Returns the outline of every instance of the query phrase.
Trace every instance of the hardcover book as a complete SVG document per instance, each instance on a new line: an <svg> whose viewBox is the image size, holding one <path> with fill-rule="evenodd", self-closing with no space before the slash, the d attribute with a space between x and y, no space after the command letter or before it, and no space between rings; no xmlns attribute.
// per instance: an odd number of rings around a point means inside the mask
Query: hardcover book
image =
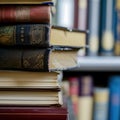
<svg viewBox="0 0 120 120"><path fill-rule="evenodd" d="M62 70L66 70L72 68L77 67L77 55L78 49L72 49L68 48L64 49L65 48L55 49L42 49L36 48L34 49L30 48L26 49L18 48L0 48L0 69L13 69L24 70L41 71L49 71Z"/></svg>
<svg viewBox="0 0 120 120"><path fill-rule="evenodd" d="M3 24L5 25L0 25L0 45L12 46L16 45L25 46L25 45L32 46L46 47L55 46L74 47L84 47L86 46L86 42L87 32L85 31L74 30L63 27L56 26L52 26L45 24L23 24L11 25L7 25Z"/></svg>
<svg viewBox="0 0 120 120"><path fill-rule="evenodd" d="M35 72L15 71L11 71L3 70L5 71L0 71L0 90L21 88L26 89L41 89L45 90L45 89L49 90L53 89L55 90L59 90L61 89L62 73L63 72Z"/></svg>
<svg viewBox="0 0 120 120"><path fill-rule="evenodd" d="M0 23L49 23L50 25L51 21L51 6L49 5L15 5L17 6L13 5L1 5L0 8Z"/></svg>
<svg viewBox="0 0 120 120"><path fill-rule="evenodd" d="M39 120L37 119L42 120L67 120L68 118L68 112L66 108L62 107L0 107L0 118L3 120L10 120L10 119L14 120L18 119L16 120Z"/></svg>

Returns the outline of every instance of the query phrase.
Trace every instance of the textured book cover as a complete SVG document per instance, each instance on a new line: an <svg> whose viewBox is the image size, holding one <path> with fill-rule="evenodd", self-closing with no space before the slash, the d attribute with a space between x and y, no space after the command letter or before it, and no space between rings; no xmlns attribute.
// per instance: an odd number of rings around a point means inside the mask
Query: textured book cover
<svg viewBox="0 0 120 120"><path fill-rule="evenodd" d="M48 5L16 5L18 6L12 5L1 5L0 8L0 23L49 23L50 25L51 19L51 7Z"/></svg>

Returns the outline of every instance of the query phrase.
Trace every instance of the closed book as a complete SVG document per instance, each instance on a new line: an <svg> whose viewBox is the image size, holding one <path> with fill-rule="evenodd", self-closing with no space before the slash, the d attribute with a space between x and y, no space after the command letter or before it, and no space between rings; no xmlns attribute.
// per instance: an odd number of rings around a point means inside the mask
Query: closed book
<svg viewBox="0 0 120 120"><path fill-rule="evenodd" d="M3 70L5 71L0 71L0 90L11 89L9 90L18 88L27 89L43 89L43 90L47 89L51 90L52 89L56 90L60 90L61 88L62 72L35 72L15 71L11 71Z"/></svg>
<svg viewBox="0 0 120 120"><path fill-rule="evenodd" d="M109 119L107 120L119 120L120 116L120 76L112 76L109 81L110 96L109 99Z"/></svg>
<svg viewBox="0 0 120 120"><path fill-rule="evenodd" d="M48 5L15 5L17 6L13 5L1 5L0 8L0 23L49 23L50 25L51 19L51 7Z"/></svg>
<svg viewBox="0 0 120 120"><path fill-rule="evenodd" d="M17 107L0 107L0 118L4 120L15 120L15 119L19 120L23 119L21 120L33 120L37 119L42 120L67 120L68 116L67 118L68 115L67 108L59 107L21 107L15 106Z"/></svg>
<svg viewBox="0 0 120 120"><path fill-rule="evenodd" d="M80 76L79 83L79 91L78 106L78 120L92 120L93 106L93 81L91 76L82 76L81 78Z"/></svg>
<svg viewBox="0 0 120 120"><path fill-rule="evenodd" d="M26 46L24 45L31 46L35 46L44 47L55 46L76 47L85 47L86 45L86 40L87 32L85 31L74 30L63 27L56 26L52 26L45 24L21 24L11 25L7 25L3 24L5 25L0 25L0 45L13 46Z"/></svg>
<svg viewBox="0 0 120 120"><path fill-rule="evenodd" d="M1 90L0 93L0 106L61 106L63 103L62 95L62 91L54 90L50 90L44 89L46 90L36 89L38 90L34 89L28 89L30 90L24 89L17 89L17 88L14 90L9 89Z"/></svg>
<svg viewBox="0 0 120 120"><path fill-rule="evenodd" d="M107 88L99 87L95 87L93 93L94 91L94 109L93 116L94 120L108 120L108 112L109 98L109 89Z"/></svg>
<svg viewBox="0 0 120 120"><path fill-rule="evenodd" d="M99 22L100 14L100 0L90 0L89 3L89 10L88 15L89 13L88 23L88 27L89 31L88 40L89 47L88 54L90 56L94 56L98 55L99 45L99 24L100 20Z"/></svg>
<svg viewBox="0 0 120 120"><path fill-rule="evenodd" d="M21 1L13 0L1 0L0 3L0 4L4 5L2 4L53 4L53 0L33 0L35 1L31 0L19 0Z"/></svg>
<svg viewBox="0 0 120 120"><path fill-rule="evenodd" d="M66 50L67 49L40 49L38 48L34 49L30 48L26 49L18 48L0 48L0 69L11 69L24 70L41 71L49 71L62 70L66 70L72 68L77 67L77 55L78 49L70 49L70 48Z"/></svg>
<svg viewBox="0 0 120 120"><path fill-rule="evenodd" d="M101 42L100 55L106 56L110 56L113 55L114 41L114 31L113 26L114 22L113 19L114 15L113 13L115 12L113 12L115 8L114 0L102 0L102 7L104 7L100 9L102 9L101 14L101 21L102 19L101 26Z"/></svg>

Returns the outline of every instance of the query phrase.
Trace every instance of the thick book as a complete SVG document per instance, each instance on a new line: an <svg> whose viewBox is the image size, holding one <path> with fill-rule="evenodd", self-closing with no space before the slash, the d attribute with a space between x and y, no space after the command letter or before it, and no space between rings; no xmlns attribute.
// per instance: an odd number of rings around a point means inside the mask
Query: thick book
<svg viewBox="0 0 120 120"><path fill-rule="evenodd" d="M68 112L66 108L62 107L0 107L0 118L3 120L10 120L10 119L14 120L18 119L16 120L39 120L37 119L42 120L68 120Z"/></svg>
<svg viewBox="0 0 120 120"><path fill-rule="evenodd" d="M44 89L46 90L37 89L39 90L33 89L28 89L30 90L24 89L20 89L16 88L15 90L8 89L2 90L0 90L0 106L61 106L63 103L62 95L62 91L60 90L61 91L55 90L50 90Z"/></svg>
<svg viewBox="0 0 120 120"><path fill-rule="evenodd" d="M82 31L70 29L64 27L54 26L50 27L52 26L45 24L23 24L11 25L7 25L3 24L5 25L0 25L0 45L14 46L18 45L23 46L27 45L30 46L35 46L44 47L55 46L76 47L85 47L86 45L86 41L87 31Z"/></svg>
<svg viewBox="0 0 120 120"><path fill-rule="evenodd" d="M40 49L38 48L34 49L30 48L26 49L20 48L0 48L0 69L7 69L11 70L15 69L22 70L42 71L47 71L64 70L70 69L76 67L77 67L77 55L78 49L72 49L68 48L64 49L65 48L55 49Z"/></svg>
<svg viewBox="0 0 120 120"><path fill-rule="evenodd" d="M62 72L35 72L19 71L11 71L3 70L5 71L0 71L0 90L11 89L9 90L18 88L27 89L41 89L45 90L46 89L51 90L55 89L53 90L60 90L61 88Z"/></svg>
<svg viewBox="0 0 120 120"><path fill-rule="evenodd" d="M31 0L19 0L21 1L15 0L0 0L0 4L3 4L1 5L6 4L53 4L53 0L33 0L35 1Z"/></svg>
<svg viewBox="0 0 120 120"><path fill-rule="evenodd" d="M0 23L49 23L50 25L51 21L51 6L49 5L16 5L18 6L12 5L1 5L0 8Z"/></svg>

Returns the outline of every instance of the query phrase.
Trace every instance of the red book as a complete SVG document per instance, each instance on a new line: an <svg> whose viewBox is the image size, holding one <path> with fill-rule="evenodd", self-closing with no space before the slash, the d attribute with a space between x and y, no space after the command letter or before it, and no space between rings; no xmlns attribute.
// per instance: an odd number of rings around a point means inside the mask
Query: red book
<svg viewBox="0 0 120 120"><path fill-rule="evenodd" d="M66 108L58 107L0 107L0 119L3 120L67 120L67 110Z"/></svg>
<svg viewBox="0 0 120 120"><path fill-rule="evenodd" d="M51 10L51 6L47 5L2 5L4 6L0 6L0 22L6 23L10 22L8 23L16 23L14 22L23 23L29 23L27 22L32 23L50 23Z"/></svg>

